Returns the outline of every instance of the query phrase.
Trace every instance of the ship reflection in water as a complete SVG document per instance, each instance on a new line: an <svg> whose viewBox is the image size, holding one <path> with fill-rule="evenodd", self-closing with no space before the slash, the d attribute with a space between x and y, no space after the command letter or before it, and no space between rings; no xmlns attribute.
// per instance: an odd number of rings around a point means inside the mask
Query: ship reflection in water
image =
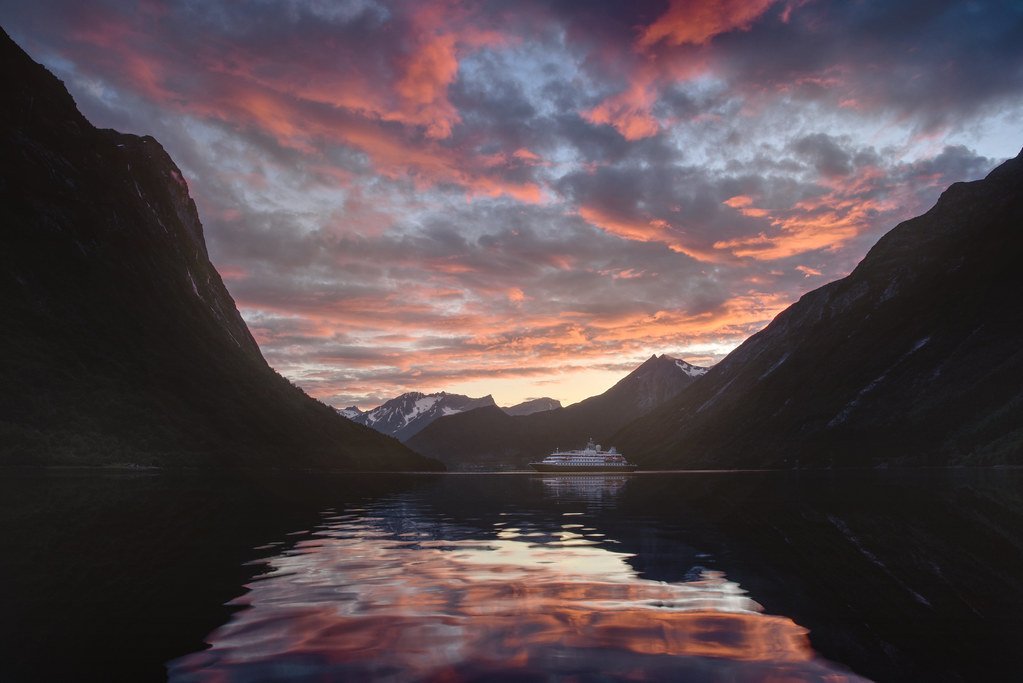
<svg viewBox="0 0 1023 683"><path fill-rule="evenodd" d="M587 524L585 513L564 513L558 523L540 523L528 514L505 513L485 531L417 513L394 503L324 516L324 524L267 561L269 571L248 585L249 591L234 603L243 609L208 637L211 648L169 663L171 681L349 680L353 681L626 680L834 681L863 680L812 652L805 629L784 616L769 615L721 572L691 566L684 582L668 583L640 578L626 560L632 555L614 551L614 541ZM562 494L576 491L557 478L543 478L544 485ZM584 496L607 494L606 481L581 488Z"/></svg>
<svg viewBox="0 0 1023 683"><path fill-rule="evenodd" d="M592 474L545 475L537 477L542 481L546 497L556 500L573 500L586 502L598 506L604 502L612 502L621 493L629 479L629 475L623 474L609 474L596 473Z"/></svg>

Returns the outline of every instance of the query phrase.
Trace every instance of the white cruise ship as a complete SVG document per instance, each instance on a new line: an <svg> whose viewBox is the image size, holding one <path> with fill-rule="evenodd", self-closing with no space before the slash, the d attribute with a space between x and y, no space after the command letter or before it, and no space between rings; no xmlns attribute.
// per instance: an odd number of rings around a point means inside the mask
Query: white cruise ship
<svg viewBox="0 0 1023 683"><path fill-rule="evenodd" d="M600 445L594 443L592 438L583 450L562 451L556 450L541 461L530 463L530 467L539 472L631 472L637 469L637 465L631 464L613 447L607 451L603 451Z"/></svg>

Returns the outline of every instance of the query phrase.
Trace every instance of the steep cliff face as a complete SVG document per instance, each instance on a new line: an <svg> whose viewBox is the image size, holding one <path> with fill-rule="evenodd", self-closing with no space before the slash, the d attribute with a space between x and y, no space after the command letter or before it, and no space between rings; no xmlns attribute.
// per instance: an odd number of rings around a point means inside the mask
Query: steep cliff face
<svg viewBox="0 0 1023 683"><path fill-rule="evenodd" d="M4 326L0 345L0 464L72 464L135 463L173 465L284 466L360 469L423 468L431 464L392 440L337 416L332 409L312 399L268 367L207 253L201 224L181 172L155 139L96 129L79 112L63 85L0 31L0 69L5 85L0 95L0 297Z"/></svg>
<svg viewBox="0 0 1023 683"><path fill-rule="evenodd" d="M928 213L903 223L884 236L849 276L807 294L712 369L694 388L622 430L613 438L626 453L648 467L732 467L987 463L1023 463L1023 152L979 181L953 184Z"/></svg>

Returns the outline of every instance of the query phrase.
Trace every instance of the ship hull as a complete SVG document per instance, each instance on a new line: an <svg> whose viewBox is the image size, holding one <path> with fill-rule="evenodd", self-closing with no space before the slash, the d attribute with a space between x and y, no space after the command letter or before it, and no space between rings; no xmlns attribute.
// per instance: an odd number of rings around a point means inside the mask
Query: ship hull
<svg viewBox="0 0 1023 683"><path fill-rule="evenodd" d="M537 462L535 463L530 463L530 467L538 472L575 473L615 473L632 472L636 470L638 466L633 464L616 466L604 465L577 465L555 464L548 464Z"/></svg>

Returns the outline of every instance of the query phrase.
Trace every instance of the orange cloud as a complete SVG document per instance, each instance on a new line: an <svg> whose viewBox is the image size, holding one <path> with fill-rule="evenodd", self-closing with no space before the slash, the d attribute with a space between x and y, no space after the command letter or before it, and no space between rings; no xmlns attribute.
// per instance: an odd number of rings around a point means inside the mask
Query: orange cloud
<svg viewBox="0 0 1023 683"><path fill-rule="evenodd" d="M661 89L667 84L697 77L707 72L706 57L699 54L682 56L657 54L655 48L662 42L670 46L690 45L702 46L718 35L734 30L747 30L777 0L673 0L666 12L641 32L635 43L636 51L645 55L629 76L629 85L625 90L604 100L595 107L582 113L583 118L595 124L611 125L626 139L631 141L653 136L659 132L661 124L651 112L659 97Z"/></svg>
<svg viewBox="0 0 1023 683"><path fill-rule="evenodd" d="M284 62L273 52L262 52L241 42L204 49L201 45L191 58L197 67L183 79L179 71L184 63L138 47L152 38L129 19L110 15L77 30L74 38L87 45L103 48L103 59L119 66L111 70L151 101L193 116L266 132L282 146L304 153L315 164L326 142L347 145L366 153L379 173L391 178L410 176L420 188L447 182L465 187L470 197L507 195L528 204L543 201L543 189L535 183L507 181L465 148L441 145L461 119L456 107L448 99L448 89L457 76L460 58L478 49L510 43L513 38L472 25L473 16L457 3L425 3L412 11L406 51L396 56L390 74L344 64L360 58L335 47L328 68L299 48ZM525 149L514 155L525 162L539 159Z"/></svg>
<svg viewBox="0 0 1023 683"><path fill-rule="evenodd" d="M731 338L738 341L760 329L791 303L790 297L784 294L767 292L750 291L732 297L713 309L696 313L690 313L678 310L664 310L651 314L624 314L617 318L604 318L587 322L596 339L664 348L669 348L696 341L707 341Z"/></svg>
<svg viewBox="0 0 1023 683"><path fill-rule="evenodd" d="M880 199L874 196L883 184L885 176L881 169L868 166L858 170L854 176L838 178L824 178L819 181L822 186L831 188L829 192L817 198L801 201L789 209L770 211L754 207L752 198L742 195L733 197L723 202L748 216L769 217L777 231L715 242L713 248L730 252L737 257L766 261L785 258L816 250L836 251L863 232L874 228L877 214L896 209L900 201L898 195Z"/></svg>
<svg viewBox="0 0 1023 683"><path fill-rule="evenodd" d="M449 137L453 126L461 121L458 111L448 99L447 90L458 74L460 51L502 44L508 41L497 32L480 30L464 23L466 17L457 17L461 10L453 3L441 2L420 4L413 16L416 46L404 62L404 74L395 85L395 90L403 99L401 111L384 112L383 119L424 126L428 137L440 139Z"/></svg>
<svg viewBox="0 0 1023 683"><path fill-rule="evenodd" d="M745 195L738 195L725 200L723 203L737 210L745 216L759 218L769 216L769 211L752 206L754 200L750 197Z"/></svg>
<svg viewBox="0 0 1023 683"><path fill-rule="evenodd" d="M808 266L802 265L798 265L794 269L804 274L804 277L816 277L822 275L822 271Z"/></svg>
<svg viewBox="0 0 1023 683"><path fill-rule="evenodd" d="M325 142L352 146L366 153L379 173L390 178L410 177L418 186L425 188L440 183L451 183L464 187L469 197L505 195L526 203L538 203L544 200L544 191L537 183L508 181L486 172L485 165L474 166L474 158L464 158L459 150L443 146L431 140L414 141L398 133L379 120L310 107L308 102L295 99L287 94L240 80L232 80L223 84L221 91L206 101L189 102L182 110L191 115L216 119L241 128L254 128L270 134L281 145L318 158ZM343 185L347 180L347 175L337 177Z"/></svg>
<svg viewBox="0 0 1023 683"><path fill-rule="evenodd" d="M699 45L705 44L717 35L735 30L747 30L777 0L672 0L668 10L653 23L644 29L637 42L640 48L649 48L662 41L675 46L686 44Z"/></svg>
<svg viewBox="0 0 1023 683"><path fill-rule="evenodd" d="M707 73L708 67L705 57L694 54L685 58L658 59L654 57L639 63L629 76L629 85L625 90L609 97L593 108L580 114L583 118L597 125L611 125L626 139L632 141L652 136L658 133L662 124L651 112L659 97L660 91L665 85L696 78Z"/></svg>
<svg viewBox="0 0 1023 683"><path fill-rule="evenodd" d="M537 162L541 160L541 158L530 150L526 148L520 148L513 153L513 157L530 162Z"/></svg>
<svg viewBox="0 0 1023 683"><path fill-rule="evenodd" d="M409 59L404 76L395 84L395 89L407 102L411 111L405 111L405 120L421 122L426 125L428 137L436 138L450 137L452 126L460 121L457 109L446 99L447 86L453 81L458 70L458 62L455 52L455 35L431 36Z"/></svg>
<svg viewBox="0 0 1023 683"><path fill-rule="evenodd" d="M607 232L627 239L644 242L655 242L662 243L672 250L684 254L698 261L716 262L721 260L722 254L691 244L684 243L675 229L666 221L659 219L638 220L629 217L617 216L595 207L587 206L580 206L577 212L579 216L589 223Z"/></svg>
<svg viewBox="0 0 1023 683"><path fill-rule="evenodd" d="M759 235L715 242L713 246L717 249L727 250L739 257L747 257L759 260L773 260L792 256L819 249L833 251L858 234L860 225L853 216L832 211L809 216L798 216L774 221L774 225L780 226L780 232L771 236L761 233Z"/></svg>
<svg viewBox="0 0 1023 683"><path fill-rule="evenodd" d="M582 113L583 118L597 125L612 125L626 139L632 141L655 135L661 129L658 121L652 116L651 109L656 101L657 95L651 83L637 82L631 85L629 89L607 99L592 109Z"/></svg>
<svg viewBox="0 0 1023 683"><path fill-rule="evenodd" d="M599 315L565 308L547 313L525 307L532 299L518 288L475 291L468 298L458 286L448 287L443 281L458 274L439 271L430 264L431 282L418 284L404 283L394 291L342 299L282 300L274 304L238 298L250 322L267 315L288 317L288 330L280 340L256 321L252 325L272 364L316 396L324 398L354 391L349 381L331 380L339 366L377 372L389 367L395 393L409 387L442 389L460 381L553 375L631 357L641 359L654 350L662 352L698 345L729 349L764 326L795 297L751 289L723 301L718 306L704 311L662 310L651 313L629 312ZM318 352L316 343L296 344L296 337L327 340L368 334L373 340L336 353L328 349ZM376 336L385 328L394 339L391 343ZM388 388L387 380L376 379L374 391Z"/></svg>

